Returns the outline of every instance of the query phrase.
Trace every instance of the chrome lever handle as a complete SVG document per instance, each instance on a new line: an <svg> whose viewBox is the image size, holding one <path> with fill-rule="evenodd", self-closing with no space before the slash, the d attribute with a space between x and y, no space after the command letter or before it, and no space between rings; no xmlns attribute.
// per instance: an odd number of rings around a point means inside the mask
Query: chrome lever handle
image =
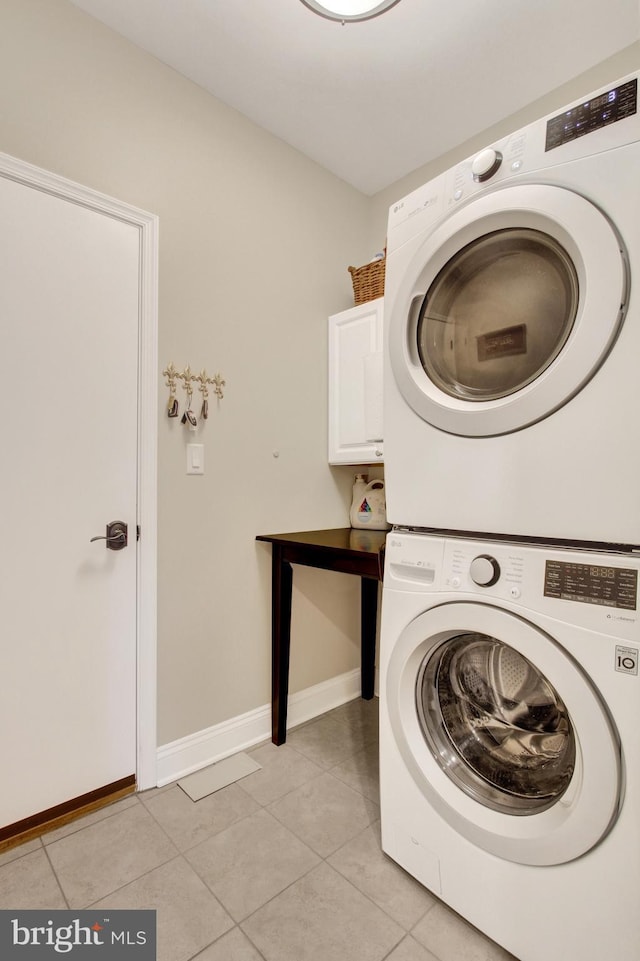
<svg viewBox="0 0 640 961"><path fill-rule="evenodd" d="M112 550L120 550L127 546L128 542L128 529L126 523L119 521L111 522L106 525L106 534L97 536L91 538L90 542L102 540L106 540L106 548Z"/></svg>

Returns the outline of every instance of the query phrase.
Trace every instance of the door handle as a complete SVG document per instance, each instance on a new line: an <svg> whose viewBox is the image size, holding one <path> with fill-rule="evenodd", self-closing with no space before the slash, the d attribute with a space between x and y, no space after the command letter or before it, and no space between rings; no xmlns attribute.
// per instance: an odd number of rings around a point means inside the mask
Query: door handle
<svg viewBox="0 0 640 961"><path fill-rule="evenodd" d="M128 528L127 524L121 521L116 521L106 524L106 535L91 537L90 542L105 540L107 549L116 551L125 548L128 544Z"/></svg>

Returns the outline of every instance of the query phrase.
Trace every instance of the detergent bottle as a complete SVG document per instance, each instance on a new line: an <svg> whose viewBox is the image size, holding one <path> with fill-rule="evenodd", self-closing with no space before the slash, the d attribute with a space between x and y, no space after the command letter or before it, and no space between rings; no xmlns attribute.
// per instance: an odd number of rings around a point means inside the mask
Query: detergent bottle
<svg viewBox="0 0 640 961"><path fill-rule="evenodd" d="M379 478L367 483L367 475L357 474L354 479L352 503L350 513L350 519L351 527L357 529L388 530L390 526L386 520L386 507L384 491L384 481Z"/></svg>

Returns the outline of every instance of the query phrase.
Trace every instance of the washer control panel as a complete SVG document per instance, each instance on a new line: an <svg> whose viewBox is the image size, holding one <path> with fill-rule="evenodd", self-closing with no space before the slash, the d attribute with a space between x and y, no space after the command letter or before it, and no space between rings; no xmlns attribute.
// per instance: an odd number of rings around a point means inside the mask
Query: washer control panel
<svg viewBox="0 0 640 961"><path fill-rule="evenodd" d="M601 553L550 545L498 540L491 541L394 528L387 537L383 590L430 595L430 603L449 603L456 600L483 602L493 605L508 604L508 608L548 615L556 624L564 622L575 628L582 627L637 644L640 621L638 610L640 567L640 554Z"/></svg>
<svg viewBox="0 0 640 961"><path fill-rule="evenodd" d="M388 536L386 544L386 585L394 583L403 590L425 592L449 591L456 594L463 592L514 600L520 599L525 575L525 557L516 544L487 544L460 539L435 537L412 532L392 531Z"/></svg>
<svg viewBox="0 0 640 961"><path fill-rule="evenodd" d="M516 544L490 545L491 550L486 550L487 545L462 540L458 541L452 539L447 541L445 553L444 587L448 588L485 593L498 597L517 599L521 596L525 567L525 557Z"/></svg>
<svg viewBox="0 0 640 961"><path fill-rule="evenodd" d="M544 596L566 600L635 611L637 607L637 571L612 562L607 565L570 562L547 558L545 566Z"/></svg>

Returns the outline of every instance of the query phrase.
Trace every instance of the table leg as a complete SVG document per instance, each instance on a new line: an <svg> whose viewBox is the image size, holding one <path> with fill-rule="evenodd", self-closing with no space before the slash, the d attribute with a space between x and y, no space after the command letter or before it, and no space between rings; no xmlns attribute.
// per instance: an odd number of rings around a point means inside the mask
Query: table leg
<svg viewBox="0 0 640 961"><path fill-rule="evenodd" d="M372 578L362 577L361 582L361 694L363 699L370 699L374 697L377 618L378 596L378 581Z"/></svg>
<svg viewBox="0 0 640 961"><path fill-rule="evenodd" d="M279 545L273 542L272 547L272 742L277 745L285 744L288 698L292 596L292 569L290 564L282 559L282 551Z"/></svg>

